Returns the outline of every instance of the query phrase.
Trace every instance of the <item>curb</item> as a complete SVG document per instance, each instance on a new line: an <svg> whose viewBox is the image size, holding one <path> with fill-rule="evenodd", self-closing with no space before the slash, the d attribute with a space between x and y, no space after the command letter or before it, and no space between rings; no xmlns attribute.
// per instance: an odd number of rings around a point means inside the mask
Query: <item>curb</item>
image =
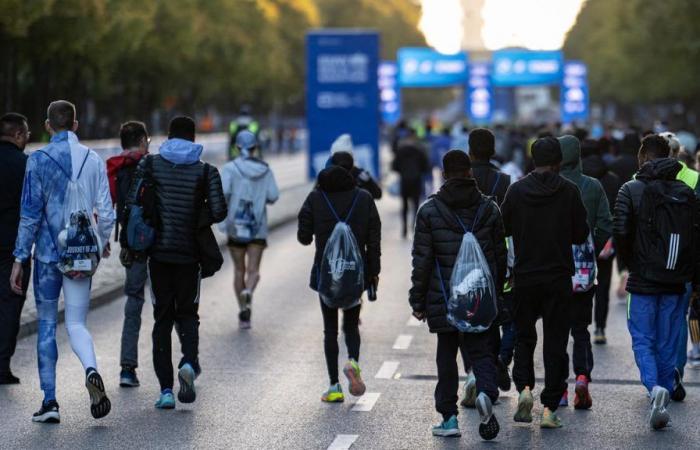
<svg viewBox="0 0 700 450"><path fill-rule="evenodd" d="M113 286L106 286L91 293L91 298L89 310L91 311L99 307L110 303L119 298L123 297L124 282L122 281ZM18 340L36 333L38 329L38 318L34 318L20 325L20 329L18 335ZM281 218L274 222L269 224L269 231L273 231L291 223L297 219L296 212ZM65 319L65 313L63 309L59 309L57 319L57 324L63 323ZM222 242L219 248L225 249L226 243ZM299 187L305 188L308 185L303 185Z"/></svg>

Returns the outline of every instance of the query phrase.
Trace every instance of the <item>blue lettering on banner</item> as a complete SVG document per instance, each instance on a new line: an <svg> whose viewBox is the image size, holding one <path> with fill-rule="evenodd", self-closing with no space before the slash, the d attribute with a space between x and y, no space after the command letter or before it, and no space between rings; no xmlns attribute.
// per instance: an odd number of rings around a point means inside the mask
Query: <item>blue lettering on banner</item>
<svg viewBox="0 0 700 450"><path fill-rule="evenodd" d="M398 50L399 83L401 87L438 87L458 85L464 85L467 78L468 58L466 52L459 52L455 54L442 54L430 48L402 48Z"/></svg>
<svg viewBox="0 0 700 450"><path fill-rule="evenodd" d="M564 65L564 73L562 81L560 98L561 110L561 119L563 123L572 123L576 121L587 121L589 117L589 92L587 78L587 67L582 61L567 61Z"/></svg>
<svg viewBox="0 0 700 450"><path fill-rule="evenodd" d="M467 85L467 114L472 123L484 125L488 124L492 121L492 117L494 100L494 95L491 80L491 63L483 61L471 62L469 65L469 77Z"/></svg>
<svg viewBox="0 0 700 450"><path fill-rule="evenodd" d="M559 84L562 78L563 56L562 51L539 51L517 50L500 50L493 53L493 75L492 80L495 87L510 87L526 85Z"/></svg>
<svg viewBox="0 0 700 450"><path fill-rule="evenodd" d="M334 140L344 133L350 134L354 145L355 163L375 176L379 176L379 98L378 77L379 55L379 34L373 31L349 30L317 30L306 34L307 61L306 90L307 123L309 136L308 174L312 180L325 166L330 154L330 147Z"/></svg>
<svg viewBox="0 0 700 450"><path fill-rule="evenodd" d="M380 110L383 123L389 125L394 125L400 120L401 114L401 92L398 83L398 68L396 62L384 61L379 65L378 84L380 94Z"/></svg>

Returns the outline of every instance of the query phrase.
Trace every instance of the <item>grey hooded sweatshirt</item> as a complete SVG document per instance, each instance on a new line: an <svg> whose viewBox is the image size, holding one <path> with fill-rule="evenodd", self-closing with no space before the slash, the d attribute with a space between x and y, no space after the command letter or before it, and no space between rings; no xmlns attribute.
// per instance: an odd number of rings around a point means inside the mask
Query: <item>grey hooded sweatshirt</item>
<svg viewBox="0 0 700 450"><path fill-rule="evenodd" d="M234 160L225 164L222 170L222 181L224 193L228 206L228 215L224 223L229 237L236 241L246 242L252 240L267 239L268 230L266 205L276 202L279 197L279 192L274 175L266 163L256 158L240 156ZM252 219L255 224L251 235L241 234L240 219L243 213L247 219Z"/></svg>

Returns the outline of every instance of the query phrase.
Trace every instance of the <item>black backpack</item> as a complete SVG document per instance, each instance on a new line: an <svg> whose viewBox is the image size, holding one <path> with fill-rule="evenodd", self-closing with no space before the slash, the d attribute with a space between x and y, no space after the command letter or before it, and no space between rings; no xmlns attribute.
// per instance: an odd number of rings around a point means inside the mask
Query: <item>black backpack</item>
<svg viewBox="0 0 700 450"><path fill-rule="evenodd" d="M696 214L696 199L694 193L685 183L675 180L652 180L646 182L639 205L638 220L635 239L636 260L640 276L646 280L662 284L682 284L691 280L694 272L694 249Z"/></svg>

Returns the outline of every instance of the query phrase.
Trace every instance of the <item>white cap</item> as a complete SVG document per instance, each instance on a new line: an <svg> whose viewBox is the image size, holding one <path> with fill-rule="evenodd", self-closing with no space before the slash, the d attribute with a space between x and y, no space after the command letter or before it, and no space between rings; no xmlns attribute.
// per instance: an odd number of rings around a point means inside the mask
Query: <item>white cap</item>
<svg viewBox="0 0 700 450"><path fill-rule="evenodd" d="M330 151L332 155L339 152L346 152L352 154L353 152L353 145L351 137L349 134L342 134L334 141L332 145Z"/></svg>

